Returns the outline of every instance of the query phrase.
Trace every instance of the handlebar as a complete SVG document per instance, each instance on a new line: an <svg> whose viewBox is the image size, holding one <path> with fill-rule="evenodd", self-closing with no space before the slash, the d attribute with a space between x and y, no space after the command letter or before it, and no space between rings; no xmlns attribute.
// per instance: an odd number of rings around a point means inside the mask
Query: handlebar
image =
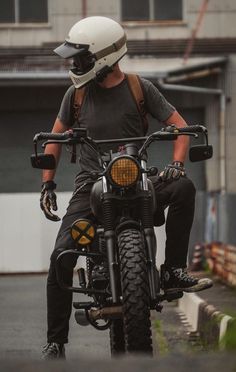
<svg viewBox="0 0 236 372"><path fill-rule="evenodd" d="M53 133L41 132L35 135L34 139L33 139L35 151L35 156L38 160L38 156L37 149L38 141L45 140L47 141L42 144L43 148L49 144L55 143L69 145L73 146L72 158L71 162L75 162L76 146L78 144L86 144L99 158L102 165L104 162L102 158L100 150L99 145L106 144L111 144L136 143L143 144L139 150L139 158L141 159L146 156L146 151L152 142L157 141L172 141L177 139L179 135L183 135L192 136L196 138L198 137L198 133L202 133L205 138L205 143L208 147L208 137L207 130L204 126L200 125L195 125L183 127L179 128L174 125L170 125L148 136L142 137L122 138L99 140L94 140L88 136L86 128L74 128L64 132L65 133Z"/></svg>
<svg viewBox="0 0 236 372"><path fill-rule="evenodd" d="M73 132L71 131L67 131L63 133L53 133L41 132L35 135L34 139L32 140L35 142L42 140L65 140L71 138L73 136Z"/></svg>
<svg viewBox="0 0 236 372"><path fill-rule="evenodd" d="M200 125L194 125L178 128L174 125L170 125L172 126L166 126L168 127L164 128L164 132L174 133L178 134L179 133L207 133L207 129L204 126Z"/></svg>
<svg viewBox="0 0 236 372"><path fill-rule="evenodd" d="M59 141L65 141L70 139L77 140L83 137L87 136L87 132L86 128L73 128L75 129L70 129L62 133L53 133L41 132L35 135L33 142L36 143L37 141L44 140L49 140L54 141L52 140Z"/></svg>
<svg viewBox="0 0 236 372"><path fill-rule="evenodd" d="M38 141L47 140L42 145L43 148L49 144L65 144L73 147L72 152L71 162L75 162L76 158L76 144L86 144L94 153L98 158L99 161L102 167L106 163L101 155L104 155L99 145L106 144L118 144L118 145L130 143L137 143L142 145L138 152L139 159L145 159L147 148L155 141L175 141L180 135L191 136L198 138L198 133L202 133L205 138L205 144L208 149L208 136L207 129L201 125L188 126L179 128L174 125L170 125L148 136L143 137L139 137L98 140L94 140L88 136L86 128L78 128L70 129L62 133L53 133L41 132L36 134L33 138L35 154L31 156L31 160L33 167L44 169L42 164L43 162L41 158L39 161L38 146ZM53 168L44 168L47 169L54 169L55 165L53 163ZM45 154L41 155L45 157ZM192 157L195 159L196 156ZM199 161L197 160L191 160L194 161Z"/></svg>
<svg viewBox="0 0 236 372"><path fill-rule="evenodd" d="M87 138L86 128L75 128L67 131L63 133L53 133L41 132L35 135L33 142L36 143L41 140L58 141L62 141L71 140L75 143L79 143L81 138ZM195 125L179 128L174 125L170 125L157 132L152 135L156 139L169 140L173 140L177 138L177 135L185 134L203 133L207 134L207 129L201 125ZM105 140L94 140L93 142L98 144L107 143L119 143L127 141L145 141L150 137L136 137L134 138L125 138Z"/></svg>
<svg viewBox="0 0 236 372"><path fill-rule="evenodd" d="M206 143L208 146L208 141L207 130L204 126L200 125L195 125L183 127L179 128L174 125L170 125L154 133L149 136L142 137L126 138L103 140L93 140L87 136L87 130L84 128L78 128L70 129L63 133L53 133L41 132L35 135L33 140L35 148L35 152L37 155L37 142L41 140L47 140L47 142L43 143L42 147L44 147L48 144L55 143L62 144L75 145L81 143L85 143L94 151L98 154L98 150L97 146L103 144L116 144L114 143L120 144L130 142L144 142L139 151L139 156L142 157L146 150L152 142L157 140L166 141L172 141L177 139L179 135L184 135L193 136L197 138L199 133L203 133L205 137Z"/></svg>

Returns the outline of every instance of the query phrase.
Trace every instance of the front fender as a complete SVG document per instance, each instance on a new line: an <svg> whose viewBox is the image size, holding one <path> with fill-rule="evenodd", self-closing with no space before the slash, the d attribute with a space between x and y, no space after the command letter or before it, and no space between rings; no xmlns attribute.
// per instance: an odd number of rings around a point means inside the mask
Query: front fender
<svg viewBox="0 0 236 372"><path fill-rule="evenodd" d="M134 229L140 231L140 224L136 221L129 219L131 220L127 220L120 223L116 228L116 233L117 237L119 235L121 231L129 229Z"/></svg>
<svg viewBox="0 0 236 372"><path fill-rule="evenodd" d="M102 184L102 179L99 179L99 180L95 182L92 188L90 195L90 203L92 211L94 215L100 223L101 222L103 221L103 216L102 201L101 199L103 191Z"/></svg>

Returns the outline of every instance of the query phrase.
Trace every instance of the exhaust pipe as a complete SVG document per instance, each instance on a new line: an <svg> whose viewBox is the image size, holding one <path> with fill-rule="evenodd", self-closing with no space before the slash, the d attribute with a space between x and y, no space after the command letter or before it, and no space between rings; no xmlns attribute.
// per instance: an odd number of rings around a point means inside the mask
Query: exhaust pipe
<svg viewBox="0 0 236 372"><path fill-rule="evenodd" d="M114 319L121 318L122 316L122 306L117 306L115 307L107 307L100 309L91 309L87 311L87 315L85 309L80 309L75 311L75 319L78 324L82 326L86 326L90 324L89 320L93 321L101 319L105 320L110 319Z"/></svg>
<svg viewBox="0 0 236 372"><path fill-rule="evenodd" d="M89 310L88 315L89 313L89 317L91 320L106 319L104 320L110 319L114 319L121 318L122 316L122 308L121 306L117 306L115 307L107 307L100 309L93 309Z"/></svg>

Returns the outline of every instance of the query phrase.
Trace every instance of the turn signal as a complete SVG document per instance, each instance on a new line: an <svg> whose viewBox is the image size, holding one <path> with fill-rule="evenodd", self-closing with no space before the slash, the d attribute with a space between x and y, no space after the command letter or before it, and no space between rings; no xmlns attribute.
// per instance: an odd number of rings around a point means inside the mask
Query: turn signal
<svg viewBox="0 0 236 372"><path fill-rule="evenodd" d="M75 221L71 227L71 235L73 240L79 245L87 245L91 244L94 238L95 234L95 229L91 222L92 221L90 221L86 219L79 219Z"/></svg>

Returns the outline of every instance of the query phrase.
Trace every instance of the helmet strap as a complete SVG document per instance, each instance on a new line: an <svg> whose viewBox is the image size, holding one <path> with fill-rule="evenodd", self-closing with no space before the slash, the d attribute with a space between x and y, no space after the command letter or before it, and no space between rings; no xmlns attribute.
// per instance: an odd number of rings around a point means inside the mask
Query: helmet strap
<svg viewBox="0 0 236 372"><path fill-rule="evenodd" d="M96 77L95 80L99 83L103 82L105 78L106 78L109 73L113 72L113 66L106 66L108 65L104 66L101 70L96 73Z"/></svg>
<svg viewBox="0 0 236 372"><path fill-rule="evenodd" d="M95 55L94 55L96 59L97 60L101 59L115 52L116 52L122 48L126 43L126 35L124 34L120 39L111 45L95 53Z"/></svg>

